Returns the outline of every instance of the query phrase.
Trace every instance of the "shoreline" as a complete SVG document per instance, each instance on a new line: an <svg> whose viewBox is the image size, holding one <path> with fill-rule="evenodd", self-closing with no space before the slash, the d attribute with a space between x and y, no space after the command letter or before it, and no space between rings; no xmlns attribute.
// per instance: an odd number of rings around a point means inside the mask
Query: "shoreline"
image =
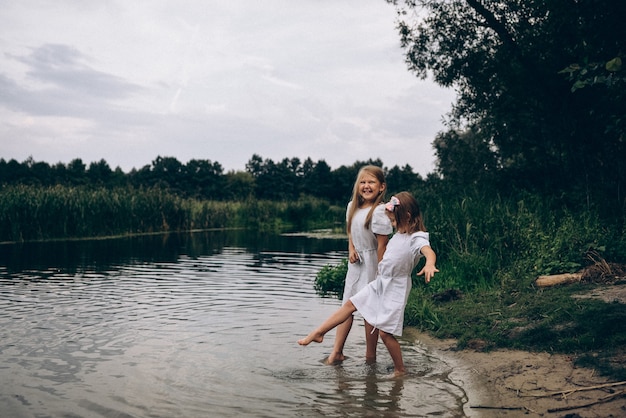
<svg viewBox="0 0 626 418"><path fill-rule="evenodd" d="M465 391L467 399L464 405L464 412L467 417L478 418L533 416L592 418L601 418L626 416L626 382L613 382L602 376L596 375L593 369L575 366L571 357L566 355L501 349L488 352L481 352L468 349L456 350L456 340L441 340L413 329L406 329L407 338L412 339L415 344L423 344L428 350L449 363L453 370L448 377Z"/></svg>

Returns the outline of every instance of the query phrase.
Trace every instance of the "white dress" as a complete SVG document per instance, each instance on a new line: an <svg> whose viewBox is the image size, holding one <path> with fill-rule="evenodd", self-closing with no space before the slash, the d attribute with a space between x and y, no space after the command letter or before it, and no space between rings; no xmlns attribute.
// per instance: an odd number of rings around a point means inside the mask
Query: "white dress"
<svg viewBox="0 0 626 418"><path fill-rule="evenodd" d="M369 230L365 228L365 220L371 207L356 210L351 223L351 234L352 242L359 256L360 261L355 263L348 263L348 269L345 280L343 299L343 303L347 302L349 298L353 296L370 282L374 280L376 276L378 262L377 247L377 239L375 234L382 235L389 235L393 230L390 220L386 214L384 205L380 204L374 210ZM346 219L349 212L352 201L348 203L346 214Z"/></svg>
<svg viewBox="0 0 626 418"><path fill-rule="evenodd" d="M401 336L403 328L405 306L412 286L411 274L422 255L420 250L424 246L429 245L429 234L425 232L418 232L411 234L397 233L390 239L382 260L378 265L378 271L376 279L350 299L365 320L376 328L390 334Z"/></svg>

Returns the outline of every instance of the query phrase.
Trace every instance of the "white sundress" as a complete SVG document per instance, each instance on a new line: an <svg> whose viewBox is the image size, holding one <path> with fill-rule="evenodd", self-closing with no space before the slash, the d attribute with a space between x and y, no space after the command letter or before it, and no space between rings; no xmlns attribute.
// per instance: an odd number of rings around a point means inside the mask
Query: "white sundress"
<svg viewBox="0 0 626 418"><path fill-rule="evenodd" d="M382 260L378 265L378 271L376 279L350 299L365 320L376 328L390 334L401 336L403 331L404 311L412 284L411 274L422 255L420 250L424 246L429 245L429 234L425 232L418 232L411 234L397 233L390 239Z"/></svg>
<svg viewBox="0 0 626 418"><path fill-rule="evenodd" d="M378 262L377 247L377 239L375 234L382 235L389 235L393 230L390 220L386 214L384 205L380 204L374 210L369 230L364 227L367 215L371 208L357 209L353 217L351 225L351 234L352 242L359 256L360 261L356 263L348 263L348 270L345 279L343 298L343 303L345 303L362 289L370 282L375 279L376 275ZM346 219L349 212L352 201L348 203L346 214Z"/></svg>

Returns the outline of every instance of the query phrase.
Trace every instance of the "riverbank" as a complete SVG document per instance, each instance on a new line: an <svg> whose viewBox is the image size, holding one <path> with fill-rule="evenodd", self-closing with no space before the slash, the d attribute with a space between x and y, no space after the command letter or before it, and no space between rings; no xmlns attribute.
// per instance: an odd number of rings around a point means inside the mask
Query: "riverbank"
<svg viewBox="0 0 626 418"><path fill-rule="evenodd" d="M575 367L572 358L566 355L558 355L542 352L536 353L514 350L497 350L486 352L471 349L457 350L455 340L440 340L412 329L407 332L407 337L414 339L416 344L423 344L438 357L447 360L454 371L450 375L450 379L466 390L467 400L464 413L469 417L483 418L533 416L591 418L621 417L626 415L626 382L614 382L596 374L593 369Z"/></svg>

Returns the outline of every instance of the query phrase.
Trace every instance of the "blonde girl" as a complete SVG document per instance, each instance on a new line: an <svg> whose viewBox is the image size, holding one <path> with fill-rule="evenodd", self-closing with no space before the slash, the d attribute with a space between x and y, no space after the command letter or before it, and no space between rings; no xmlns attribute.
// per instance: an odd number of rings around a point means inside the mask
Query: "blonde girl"
<svg viewBox="0 0 626 418"><path fill-rule="evenodd" d="M380 167L372 165L365 165L359 171L353 189L352 197L347 206L346 215L349 259L348 268L345 280L343 299L344 304L353 296L375 278L377 266L385 251L392 227L382 204L385 195L386 187L384 172ZM333 349L327 360L327 364L337 364L345 359L343 352L346 340L353 324L353 317L351 314L344 322L337 327L335 342ZM379 333L365 320L366 348L366 362L371 363L376 361L376 350Z"/></svg>

